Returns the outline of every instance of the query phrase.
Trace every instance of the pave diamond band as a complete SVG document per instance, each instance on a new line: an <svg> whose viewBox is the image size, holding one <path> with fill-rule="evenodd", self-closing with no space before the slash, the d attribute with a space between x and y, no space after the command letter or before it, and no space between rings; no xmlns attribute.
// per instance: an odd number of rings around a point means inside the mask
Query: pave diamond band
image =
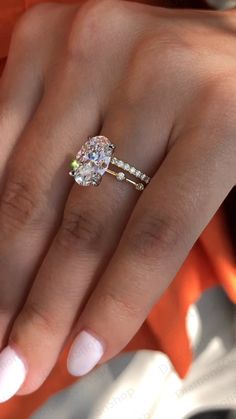
<svg viewBox="0 0 236 419"><path fill-rule="evenodd" d="M112 164L128 172L135 177L140 179L147 184L151 181L150 177L140 171L133 166L120 160L115 157L114 156L111 160L111 164Z"/></svg>
<svg viewBox="0 0 236 419"><path fill-rule="evenodd" d="M101 182L102 178L105 173L112 175L120 182L124 181L134 186L136 190L143 191L145 187L150 181L150 177L140 171L133 166L120 160L114 156L114 151L116 147L107 137L101 136L96 136L94 137L89 137L77 154L75 159L71 163L71 168L70 175L74 177L75 180L79 185L86 186L92 185L97 187ZM118 172L110 169L110 165L111 165L123 170ZM124 172L127 172L139 181L137 182Z"/></svg>

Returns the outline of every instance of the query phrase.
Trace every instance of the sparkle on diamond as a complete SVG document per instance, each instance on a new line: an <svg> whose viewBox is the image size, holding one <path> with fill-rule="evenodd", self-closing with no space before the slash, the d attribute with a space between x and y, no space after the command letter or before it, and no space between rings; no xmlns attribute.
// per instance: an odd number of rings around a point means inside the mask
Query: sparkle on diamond
<svg viewBox="0 0 236 419"><path fill-rule="evenodd" d="M106 171L110 163L112 157L113 151L111 142L106 137L102 136L96 136L88 139L76 156L79 166L76 170L74 176L76 182L81 185L84 186L94 185L97 181Z"/></svg>

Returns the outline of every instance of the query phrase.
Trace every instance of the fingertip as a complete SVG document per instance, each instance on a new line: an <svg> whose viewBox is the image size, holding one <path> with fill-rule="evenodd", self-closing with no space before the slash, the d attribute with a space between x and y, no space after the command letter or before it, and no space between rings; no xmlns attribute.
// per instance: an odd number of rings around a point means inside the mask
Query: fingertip
<svg viewBox="0 0 236 419"><path fill-rule="evenodd" d="M77 336L72 344L68 357L67 362L67 368L69 373L74 376L82 376L90 372L98 363L101 359L104 354L104 346L102 342L90 333L88 331L82 330Z"/></svg>
<svg viewBox="0 0 236 419"><path fill-rule="evenodd" d="M24 382L27 374L27 368L24 361L14 348L10 346L6 346L0 354L0 404L8 400L15 395L20 388Z"/></svg>

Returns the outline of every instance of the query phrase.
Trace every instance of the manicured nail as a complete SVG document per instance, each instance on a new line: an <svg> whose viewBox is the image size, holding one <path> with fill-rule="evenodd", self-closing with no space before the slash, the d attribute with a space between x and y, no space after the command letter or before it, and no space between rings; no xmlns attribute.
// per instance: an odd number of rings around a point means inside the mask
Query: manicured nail
<svg viewBox="0 0 236 419"><path fill-rule="evenodd" d="M89 333L85 331L81 331L75 339L70 350L67 362L67 367L70 374L76 376L81 376L86 374L92 370L103 356L104 350L102 343Z"/></svg>
<svg viewBox="0 0 236 419"><path fill-rule="evenodd" d="M26 375L26 370L25 366L23 362L14 350L8 345L0 354L0 403L4 402L14 396L24 382Z"/></svg>

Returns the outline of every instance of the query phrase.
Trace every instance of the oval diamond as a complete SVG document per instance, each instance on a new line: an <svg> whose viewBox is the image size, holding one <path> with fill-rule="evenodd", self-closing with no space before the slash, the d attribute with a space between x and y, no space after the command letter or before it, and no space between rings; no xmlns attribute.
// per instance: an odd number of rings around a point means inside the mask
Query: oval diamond
<svg viewBox="0 0 236 419"><path fill-rule="evenodd" d="M75 180L79 185L86 186L93 185L97 184L106 171L111 161L112 155L114 150L114 146L112 144L109 139L103 136L96 136L88 139L77 154L76 159L79 164L78 168L75 170L74 175Z"/></svg>

